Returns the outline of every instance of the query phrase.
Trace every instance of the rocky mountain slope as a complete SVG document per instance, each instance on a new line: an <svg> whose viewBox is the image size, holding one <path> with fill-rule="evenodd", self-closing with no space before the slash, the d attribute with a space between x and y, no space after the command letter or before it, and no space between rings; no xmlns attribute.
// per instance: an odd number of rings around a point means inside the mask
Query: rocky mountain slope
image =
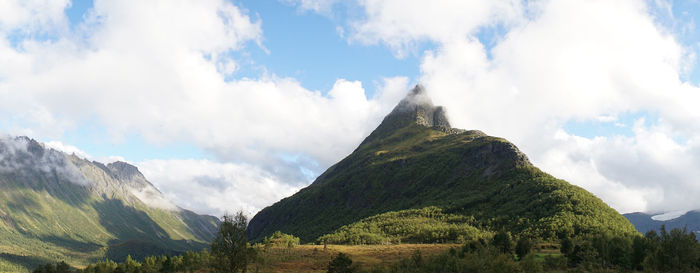
<svg viewBox="0 0 700 273"><path fill-rule="evenodd" d="M249 235L253 240L260 240L278 230L298 236L305 242L313 241L342 227L382 213L434 206L441 209L441 213L474 217L475 221L470 223L485 230L505 230L534 237L550 239L562 234L575 236L594 231L607 231L630 234L636 233L634 227L621 215L598 198L581 188L555 178L537 169L517 147L504 139L490 136L478 131L451 128L443 107L435 107L421 86L417 86L395 108L355 151L320 175L311 185L261 211L250 220Z"/></svg>
<svg viewBox="0 0 700 273"><path fill-rule="evenodd" d="M25 270L37 264L62 260L74 266L78 266L106 258L121 260L128 254L135 256L173 253L200 249L206 246L216 233L219 221L216 217L200 215L180 208L170 202L132 165L122 162L116 162L105 165L98 162L93 162L47 148L42 144L25 137L0 139L0 272Z"/></svg>

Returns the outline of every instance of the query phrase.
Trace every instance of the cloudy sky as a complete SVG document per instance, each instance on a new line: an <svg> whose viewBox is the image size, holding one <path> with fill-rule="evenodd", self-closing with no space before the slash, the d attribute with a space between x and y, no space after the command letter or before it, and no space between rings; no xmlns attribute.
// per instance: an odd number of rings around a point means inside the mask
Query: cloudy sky
<svg viewBox="0 0 700 273"><path fill-rule="evenodd" d="M164 193L182 207L216 215L241 209L251 214L311 183L316 176L351 152L415 83L422 83L436 104L445 105L454 127L479 130L514 141L541 169L593 192L620 212L656 212L700 209L700 30L695 21L700 18L700 1L629 0L549 1L485 0L481 1L333 0L181 0L123 1L99 0L0 0L0 134L27 135L58 149L103 162L122 160L135 164Z"/></svg>

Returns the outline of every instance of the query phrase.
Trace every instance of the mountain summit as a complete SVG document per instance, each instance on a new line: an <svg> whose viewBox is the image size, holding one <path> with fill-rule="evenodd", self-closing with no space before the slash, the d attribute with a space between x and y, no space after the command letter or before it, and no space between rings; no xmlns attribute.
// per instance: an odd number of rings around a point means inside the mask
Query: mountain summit
<svg viewBox="0 0 700 273"><path fill-rule="evenodd" d="M379 128L386 124L393 124L400 123L406 126L405 122L413 122L428 127L434 127L450 129L451 127L442 106L434 106L430 98L422 85L417 85L414 89L410 91L408 95L403 99L399 103L385 119L382 123Z"/></svg>
<svg viewBox="0 0 700 273"><path fill-rule="evenodd" d="M473 219L472 225L491 231L503 230L538 238L551 239L563 234L578 236L594 231L631 234L636 232L633 226L622 216L599 199L583 189L553 177L537 169L517 147L505 139L489 136L480 131L451 128L444 108L433 105L423 87L418 85L407 95L355 151L320 175L311 185L261 211L250 220L249 235L253 240L260 240L278 230L295 235L307 242L315 240L340 228L384 213L407 211L413 213L422 211L431 214L436 208L442 213Z"/></svg>
<svg viewBox="0 0 700 273"><path fill-rule="evenodd" d="M445 109L441 106L434 106L430 98L422 85L416 85L398 105L393 109L391 113L387 115L378 127L366 138L363 143L376 139L385 137L391 134L396 130L411 124L415 124L431 128L449 133L459 133L465 131L452 128L446 115Z"/></svg>

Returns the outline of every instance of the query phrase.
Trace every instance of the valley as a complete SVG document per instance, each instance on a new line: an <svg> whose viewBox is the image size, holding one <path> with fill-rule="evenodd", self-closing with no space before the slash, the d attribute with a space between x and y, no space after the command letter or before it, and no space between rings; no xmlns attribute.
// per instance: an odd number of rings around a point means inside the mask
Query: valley
<svg viewBox="0 0 700 273"><path fill-rule="evenodd" d="M585 270L633 270L666 268L664 253L678 253L675 249L664 249L669 245L684 245L700 254L700 244L679 229L642 236L628 220L593 194L541 171L512 142L476 131L451 128L444 108L433 105L422 86L417 85L352 153L328 169L308 186L260 211L248 221L240 211L235 218L225 216L223 222L212 216L201 215L175 206L133 165L118 161L106 165L50 149L30 138L22 137L0 141L0 198L0 271L49 273L58 272L50 266L59 261L66 263L56 266L75 268L79 272L206 272L234 265L257 272L327 272L335 264L360 272L469 272L486 267L487 272L527 272ZM685 262L670 268L695 268ZM685 259L695 259L695 253Z"/></svg>

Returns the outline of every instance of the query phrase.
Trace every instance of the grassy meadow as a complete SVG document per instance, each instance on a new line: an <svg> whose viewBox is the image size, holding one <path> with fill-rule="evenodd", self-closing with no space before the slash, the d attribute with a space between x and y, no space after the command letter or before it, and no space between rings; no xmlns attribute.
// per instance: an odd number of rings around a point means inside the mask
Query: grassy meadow
<svg viewBox="0 0 700 273"><path fill-rule="evenodd" d="M395 245L325 245L325 249L323 245L298 245L293 248L277 247L273 247L266 250L263 248L260 249L257 262L249 266L250 273L258 270L261 272L326 272L329 261L340 252L347 254L353 261L353 265L357 265L360 269L369 270L378 265L388 266L401 260L411 256L416 250L420 251L423 256L431 256L445 252L452 248L460 248L461 244L399 244Z"/></svg>

